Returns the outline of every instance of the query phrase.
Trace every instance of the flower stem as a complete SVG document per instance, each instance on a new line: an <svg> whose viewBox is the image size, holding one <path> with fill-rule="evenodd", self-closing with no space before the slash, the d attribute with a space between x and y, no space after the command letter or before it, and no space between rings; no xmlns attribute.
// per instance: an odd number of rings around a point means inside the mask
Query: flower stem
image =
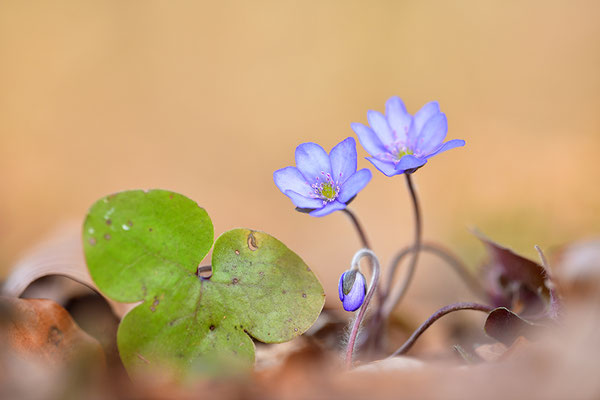
<svg viewBox="0 0 600 400"><path fill-rule="evenodd" d="M485 292L479 281L469 271L469 269L461 259L443 246L433 243L422 243L421 247L421 251L430 253L440 258L453 268L466 284L472 292L481 298L485 298ZM405 257L413 251L413 247L409 246L399 251L395 256L388 271L387 278L381 292L381 296L385 298L389 295L391 288L394 276Z"/></svg>
<svg viewBox="0 0 600 400"><path fill-rule="evenodd" d="M455 311L464 310L474 310L490 313L495 308L490 306L476 303L465 302L448 305L439 309L426 320L410 337L402 346L387 358L390 358L407 353L423 332L429 328L432 324L445 315Z"/></svg>
<svg viewBox="0 0 600 400"><path fill-rule="evenodd" d="M359 328L371 299L377 287L380 273L380 265L375 253L368 249L365 248L358 251L354 256L352 262L352 268L359 268L360 261L364 256L368 256L370 260L369 266L371 267L371 280L368 291L363 304L361 306L353 323L347 346L345 363L348 370L352 365L352 357Z"/></svg>
<svg viewBox="0 0 600 400"><path fill-rule="evenodd" d="M400 303L406 292L412 280L416 268L421 247L422 226L421 213L418 198L411 178L412 174L404 174L406 178L406 182L412 199L415 223L414 232L414 243L412 247L412 255L406 276L402 282L400 287L393 297L388 298L386 302L382 305L382 314L383 320L387 319L396 305Z"/></svg>
<svg viewBox="0 0 600 400"><path fill-rule="evenodd" d="M356 216L352 211L345 207L342 211L346 213L351 220L357 232L361 242L362 247L365 248L370 249L371 247L365 232L362 227Z"/></svg>

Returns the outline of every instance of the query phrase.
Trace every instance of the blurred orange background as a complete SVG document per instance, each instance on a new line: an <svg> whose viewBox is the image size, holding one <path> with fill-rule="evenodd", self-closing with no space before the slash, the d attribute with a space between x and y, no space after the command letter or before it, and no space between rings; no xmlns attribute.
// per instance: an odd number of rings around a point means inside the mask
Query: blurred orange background
<svg viewBox="0 0 600 400"><path fill-rule="evenodd" d="M284 242L314 268L326 288L329 305L337 306L336 281L359 246L354 230L341 212L319 219L295 212L291 202L274 187L272 171L294 163L294 149L300 142L315 141L328 149L352 133L350 122L365 122L368 108L383 111L385 102L392 94L401 96L412 114L429 100L438 100L449 121L448 139L464 138L467 145L434 158L415 175L424 213L425 238L446 243L475 267L483 258L482 248L466 229L475 226L492 238L532 258L534 243L547 250L597 233L600 226L600 23L600 1L409 2L393 1L231 1L209 2L185 1L9 1L0 2L0 179L2 183L0 214L0 276L5 276L17 259L64 220L82 220L89 206L103 195L131 188L163 188L180 192L197 201L211 216L217 233L240 226L266 231ZM359 168L368 167L375 173L372 181L351 206L359 216L384 264L396 249L412 242L412 212L403 177L386 178L360 157ZM451 273L424 266L417 275L414 303L435 289L436 295L456 301L454 281L436 279ZM359 145L359 156L367 155Z"/></svg>

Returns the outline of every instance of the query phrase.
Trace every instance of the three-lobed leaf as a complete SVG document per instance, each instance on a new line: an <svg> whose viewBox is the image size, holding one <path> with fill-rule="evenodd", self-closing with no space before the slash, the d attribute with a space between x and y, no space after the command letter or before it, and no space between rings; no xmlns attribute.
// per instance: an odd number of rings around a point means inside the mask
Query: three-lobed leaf
<svg viewBox="0 0 600 400"><path fill-rule="evenodd" d="M212 275L209 279L197 277L197 267L213 245L213 227L207 212L185 196L164 190L122 192L101 199L92 206L84 225L83 237L86 260L93 280L106 295L121 302L143 302L124 317L120 325L117 338L121 357L127 369L131 371L140 367L169 366L182 375L193 369L206 369L221 365L251 366L254 358L254 345L250 336L267 343L287 341L307 330L317 318L324 304L324 289L305 263L282 243L268 234L244 229L234 229L223 234L215 241L212 257Z"/></svg>

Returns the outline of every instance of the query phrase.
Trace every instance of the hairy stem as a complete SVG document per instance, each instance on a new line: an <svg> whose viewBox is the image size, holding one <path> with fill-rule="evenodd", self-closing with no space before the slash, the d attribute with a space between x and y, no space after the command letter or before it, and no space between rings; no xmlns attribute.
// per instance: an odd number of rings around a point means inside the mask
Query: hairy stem
<svg viewBox="0 0 600 400"><path fill-rule="evenodd" d="M464 310L473 310L490 313L494 308L490 306L476 303L466 302L461 303L455 303L441 308L429 317L410 337L402 346L391 355L388 358L394 357L400 355L406 354L425 330L427 330L432 324L445 315L455 311Z"/></svg>
<svg viewBox="0 0 600 400"><path fill-rule="evenodd" d="M416 268L421 247L422 226L421 213L419 203L414 186L412 181L411 174L404 174L406 178L406 182L410 193L413 205L414 217L415 224L414 229L414 243L412 247L410 262L406 276L398 290L392 297L388 297L382 305L382 318L383 320L387 319L396 305L400 303L406 292L412 280Z"/></svg>
<svg viewBox="0 0 600 400"><path fill-rule="evenodd" d="M354 256L352 262L352 269L359 268L360 261L364 256L368 256L370 260L369 266L371 267L371 280L368 291L354 321L347 345L346 356L346 368L351 368L352 364L352 358L356 340L360 326L372 297L377 287L380 273L380 267L379 262L374 252L366 248L358 251Z"/></svg>
<svg viewBox="0 0 600 400"><path fill-rule="evenodd" d="M362 227L356 216L352 211L345 207L342 211L346 213L352 222L358 234L361 244L364 248L370 249L371 247L365 232Z"/></svg>

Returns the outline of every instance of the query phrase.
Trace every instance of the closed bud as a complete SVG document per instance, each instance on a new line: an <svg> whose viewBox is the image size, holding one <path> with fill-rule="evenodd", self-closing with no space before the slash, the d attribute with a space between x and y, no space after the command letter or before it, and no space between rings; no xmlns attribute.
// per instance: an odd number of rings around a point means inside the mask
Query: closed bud
<svg viewBox="0 0 600 400"><path fill-rule="evenodd" d="M345 271L340 278L339 285L339 297L343 304L343 308L347 311L356 311L363 303L366 292L366 279L357 269Z"/></svg>

